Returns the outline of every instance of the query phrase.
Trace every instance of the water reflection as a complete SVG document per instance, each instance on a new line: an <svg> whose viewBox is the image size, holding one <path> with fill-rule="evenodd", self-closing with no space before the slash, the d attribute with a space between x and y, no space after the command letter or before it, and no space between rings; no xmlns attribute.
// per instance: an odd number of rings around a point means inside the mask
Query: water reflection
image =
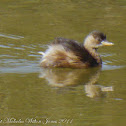
<svg viewBox="0 0 126 126"><path fill-rule="evenodd" d="M46 79L51 87L57 87L59 89L66 87L74 87L80 85L84 85L84 90L86 94L86 96L91 97L89 98L104 97L107 91L113 91L113 87L106 87L96 84L100 75L101 68L89 69L66 69L58 68L54 69L49 68L49 69L42 68L39 77L42 78Z"/></svg>

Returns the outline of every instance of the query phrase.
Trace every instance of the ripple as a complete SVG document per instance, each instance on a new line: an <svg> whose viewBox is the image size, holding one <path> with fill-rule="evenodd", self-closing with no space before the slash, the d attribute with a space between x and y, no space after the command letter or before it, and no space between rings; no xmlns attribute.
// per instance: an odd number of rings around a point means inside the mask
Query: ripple
<svg viewBox="0 0 126 126"><path fill-rule="evenodd" d="M2 45L0 45L1 48L12 48L10 46Z"/></svg>
<svg viewBox="0 0 126 126"><path fill-rule="evenodd" d="M103 64L102 67L102 71L108 70L112 70L119 69L123 68L125 66L122 66L110 65Z"/></svg>
<svg viewBox="0 0 126 126"><path fill-rule="evenodd" d="M12 57L17 57L17 56L5 55L0 55L0 57L4 57L2 58L9 57L10 59L10 57L14 58Z"/></svg>
<svg viewBox="0 0 126 126"><path fill-rule="evenodd" d="M20 66L12 68L13 67L0 67L0 71L1 75L3 73L20 73L18 74L27 73L35 73L39 71L39 67L37 67L37 64L33 64L29 66Z"/></svg>
<svg viewBox="0 0 126 126"><path fill-rule="evenodd" d="M20 39L25 38L23 36L19 36L10 34L2 34L0 33L1 38L2 37L14 39Z"/></svg>
<svg viewBox="0 0 126 126"><path fill-rule="evenodd" d="M115 54L103 53L101 53L102 58L103 57L106 57L115 55Z"/></svg>
<svg viewBox="0 0 126 126"><path fill-rule="evenodd" d="M25 60L23 59L14 59L16 60L12 59L5 59L0 61L1 66L0 69L0 73L31 73L38 72L40 68L39 69L38 62Z"/></svg>
<svg viewBox="0 0 126 126"><path fill-rule="evenodd" d="M30 54L27 56L34 57L38 57L39 55L34 54Z"/></svg>
<svg viewBox="0 0 126 126"><path fill-rule="evenodd" d="M124 99L120 98L114 98L114 100L115 100L119 101Z"/></svg>
<svg viewBox="0 0 126 126"><path fill-rule="evenodd" d="M21 50L26 50L24 48L16 47L14 47L14 49Z"/></svg>
<svg viewBox="0 0 126 126"><path fill-rule="evenodd" d="M29 49L35 49L35 47L31 46L21 45L21 47Z"/></svg>

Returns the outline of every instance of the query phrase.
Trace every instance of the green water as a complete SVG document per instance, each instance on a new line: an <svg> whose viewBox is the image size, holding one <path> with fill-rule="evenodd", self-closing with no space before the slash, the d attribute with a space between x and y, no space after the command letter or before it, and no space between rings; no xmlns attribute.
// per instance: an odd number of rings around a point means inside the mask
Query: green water
<svg viewBox="0 0 126 126"><path fill-rule="evenodd" d="M102 126L125 126L126 122L126 67L125 68L126 62L126 41L125 32L126 26L126 0L111 0L101 1L97 0L93 1L89 0L18 0L0 0L0 126L4 125L11 126L17 125L26 126L46 125L49 126ZM84 37L93 30L99 30L104 32L107 36L108 41L114 42L115 45L111 47L103 47L99 49L99 53L101 54L103 62L102 69L95 68L83 70L73 69L40 69L39 64L41 57L38 53L40 51L44 51L49 43L56 37L62 37L74 39L83 42Z"/></svg>

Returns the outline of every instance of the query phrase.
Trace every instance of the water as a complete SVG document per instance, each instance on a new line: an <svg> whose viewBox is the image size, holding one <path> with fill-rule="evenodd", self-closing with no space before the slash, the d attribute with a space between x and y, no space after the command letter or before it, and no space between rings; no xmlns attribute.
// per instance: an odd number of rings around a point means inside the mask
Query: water
<svg viewBox="0 0 126 126"><path fill-rule="evenodd" d="M32 126L36 125L59 126L107 126L112 126L125 125L126 112L125 108L126 104L126 76L126 57L125 55L126 51L125 22L126 18L125 14L126 8L126 1L122 0L113 2L112 0L102 1L78 0L80 1L72 0L64 0L60 1L56 0L52 1L50 0L46 1L34 0L1 0L0 3L0 121L1 125L28 125ZM72 69L43 69L39 67L40 56L39 51L44 51L49 43L56 37L62 37L71 38L83 42L84 37L91 31L96 29L102 31L106 34L108 40L114 42L115 45L111 47L105 47L98 49L103 61L103 65L102 69L94 68L84 70Z"/></svg>

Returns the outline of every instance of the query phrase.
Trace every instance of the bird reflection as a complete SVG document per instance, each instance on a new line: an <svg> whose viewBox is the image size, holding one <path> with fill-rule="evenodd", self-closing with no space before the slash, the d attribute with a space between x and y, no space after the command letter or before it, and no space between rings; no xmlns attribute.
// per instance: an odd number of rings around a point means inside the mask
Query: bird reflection
<svg viewBox="0 0 126 126"><path fill-rule="evenodd" d="M71 87L80 85L84 85L84 90L86 94L86 96L90 97L91 98L100 97L104 97L106 93L104 92L113 91L113 88L111 87L106 87L99 85L96 84L100 75L101 68L100 70L100 68L88 69L68 69L56 68L52 68L46 69L48 68L43 68L42 67L41 72L39 76L41 78L45 78L48 82L48 84L52 87L62 88L65 87Z"/></svg>

